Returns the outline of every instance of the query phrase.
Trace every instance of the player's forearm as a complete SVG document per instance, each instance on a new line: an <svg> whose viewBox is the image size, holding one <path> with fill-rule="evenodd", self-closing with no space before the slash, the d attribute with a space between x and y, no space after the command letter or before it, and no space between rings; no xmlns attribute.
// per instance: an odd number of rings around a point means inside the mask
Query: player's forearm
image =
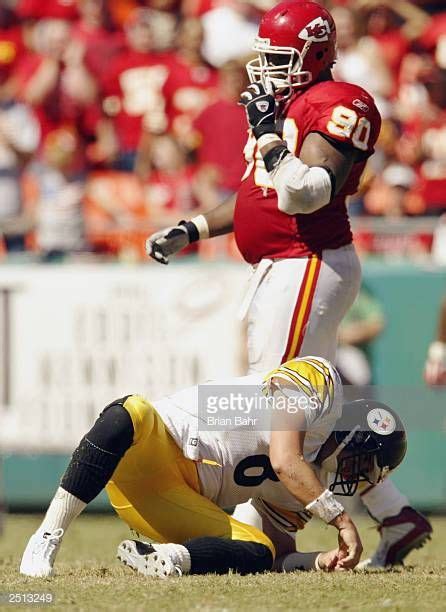
<svg viewBox="0 0 446 612"><path fill-rule="evenodd" d="M175 226L167 228L151 235L146 241L146 253L158 262L165 264L169 264L169 257L180 251L190 244L205 239L231 232L233 227L233 218L236 198L235 194L224 202L212 210L204 214L200 214L187 221L181 221Z"/></svg>
<svg viewBox="0 0 446 612"><path fill-rule="evenodd" d="M279 457L271 457L272 466L279 479L293 496L302 504L306 506L321 495L325 488L322 484L309 464L301 457L297 457L293 455L285 456Z"/></svg>
<svg viewBox="0 0 446 612"><path fill-rule="evenodd" d="M233 222L234 212L237 194L235 193L215 208L207 212L203 215L208 225L209 231L209 237L213 237L229 233L233 231Z"/></svg>

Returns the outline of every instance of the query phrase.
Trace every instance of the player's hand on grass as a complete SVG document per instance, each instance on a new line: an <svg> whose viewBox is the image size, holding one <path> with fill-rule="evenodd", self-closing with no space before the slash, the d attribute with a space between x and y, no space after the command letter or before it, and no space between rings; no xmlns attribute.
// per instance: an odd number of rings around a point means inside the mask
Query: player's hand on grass
<svg viewBox="0 0 446 612"><path fill-rule="evenodd" d="M190 241L188 232L186 227L180 223L178 226L169 227L163 230L156 232L147 238L145 245L147 255L159 262L165 264L169 264L169 256L173 255L189 245Z"/></svg>
<svg viewBox="0 0 446 612"><path fill-rule="evenodd" d="M263 134L276 132L276 116L275 118L276 106L274 96L266 92L264 86L260 83L253 83L241 94L239 104L245 107L248 123L254 135L257 139Z"/></svg>
<svg viewBox="0 0 446 612"><path fill-rule="evenodd" d="M338 529L338 559L334 568L336 571L351 570L357 565L360 559L363 549L360 537L355 525L347 513L343 512L330 523Z"/></svg>
<svg viewBox="0 0 446 612"><path fill-rule="evenodd" d="M339 548L338 548L325 552L321 552L318 556L317 560L317 564L321 570L325 571L330 572L335 570L339 559Z"/></svg>

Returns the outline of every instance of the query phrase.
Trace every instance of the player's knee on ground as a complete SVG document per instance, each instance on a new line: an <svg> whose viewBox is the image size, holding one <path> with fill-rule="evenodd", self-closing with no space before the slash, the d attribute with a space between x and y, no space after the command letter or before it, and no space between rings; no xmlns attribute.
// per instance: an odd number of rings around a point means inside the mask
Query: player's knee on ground
<svg viewBox="0 0 446 612"><path fill-rule="evenodd" d="M273 564L273 555L270 549L265 545L261 543L212 537L202 537L190 540L183 545L188 549L191 559L191 574L205 574L209 573L224 574L232 570L244 575L246 574L263 572L271 569Z"/></svg>
<svg viewBox="0 0 446 612"><path fill-rule="evenodd" d="M70 463L61 480L61 487L86 503L92 501L102 490L110 479L119 462L133 442L134 434L133 422L128 412L123 406L128 396L108 405L99 416L92 428L84 437L74 452Z"/></svg>

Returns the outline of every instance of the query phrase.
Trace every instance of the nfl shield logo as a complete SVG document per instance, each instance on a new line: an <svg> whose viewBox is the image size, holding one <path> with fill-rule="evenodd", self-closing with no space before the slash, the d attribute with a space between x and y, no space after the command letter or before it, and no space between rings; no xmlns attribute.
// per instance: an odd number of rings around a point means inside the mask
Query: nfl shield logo
<svg viewBox="0 0 446 612"><path fill-rule="evenodd" d="M256 107L259 111L263 113L267 111L269 106L269 105L268 101L264 100L259 100L261 101L256 102Z"/></svg>

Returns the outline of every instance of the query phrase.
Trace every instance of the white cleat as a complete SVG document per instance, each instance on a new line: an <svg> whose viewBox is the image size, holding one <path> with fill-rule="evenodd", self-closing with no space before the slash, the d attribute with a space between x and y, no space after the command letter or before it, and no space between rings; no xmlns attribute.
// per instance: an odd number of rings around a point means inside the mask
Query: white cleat
<svg viewBox="0 0 446 612"><path fill-rule="evenodd" d="M51 533L39 530L31 536L23 554L20 566L20 573L24 575L35 577L48 577L53 575L53 567L56 555L60 546L64 532L60 527Z"/></svg>
<svg viewBox="0 0 446 612"><path fill-rule="evenodd" d="M118 546L117 557L121 562L137 572L146 576L165 579L171 576L182 576L181 569L173 563L169 555L156 549L156 544L154 545L136 540L125 540Z"/></svg>

